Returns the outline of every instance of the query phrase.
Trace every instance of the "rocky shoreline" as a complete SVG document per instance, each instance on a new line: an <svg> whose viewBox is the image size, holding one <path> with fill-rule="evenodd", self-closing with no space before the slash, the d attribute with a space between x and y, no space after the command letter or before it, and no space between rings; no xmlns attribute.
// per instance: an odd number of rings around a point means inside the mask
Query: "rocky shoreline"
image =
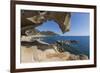
<svg viewBox="0 0 100 73"><path fill-rule="evenodd" d="M88 60L89 59L88 56L84 55L85 54L81 54L75 55L77 54L72 53L69 51L65 51L61 48L59 48L58 50L58 48L57 44L49 44L39 40L35 40L30 42L30 39L26 40L28 41L21 41L21 62L23 63L38 62L53 61L62 61L77 60ZM59 52L59 49L61 49L60 50Z"/></svg>

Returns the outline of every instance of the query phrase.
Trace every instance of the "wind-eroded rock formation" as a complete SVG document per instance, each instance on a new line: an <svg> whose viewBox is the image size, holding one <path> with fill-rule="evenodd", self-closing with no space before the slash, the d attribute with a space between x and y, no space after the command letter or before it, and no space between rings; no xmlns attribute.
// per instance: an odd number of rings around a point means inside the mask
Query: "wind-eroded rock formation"
<svg viewBox="0 0 100 73"><path fill-rule="evenodd" d="M21 13L21 34L24 35L25 35L25 31L31 29L32 29L41 25L42 25L42 23L47 21L48 20L53 20L57 23L58 23L59 26L62 32L64 33L70 30L70 21L71 13L67 12L56 12L52 11L54 12L48 11L36 11L26 10L22 10Z"/></svg>
<svg viewBox="0 0 100 73"><path fill-rule="evenodd" d="M37 48L39 47L35 46L29 47L21 46L21 62L24 63L22 62L27 63L28 63L32 62L30 63L34 62L32 63L37 62L44 62L48 61L46 62L55 61L63 61L76 60L86 60L89 58L85 55L78 55L70 54L72 53L65 51L67 52L61 52L63 53L57 52L53 49L50 47L48 47L50 48L43 51Z"/></svg>

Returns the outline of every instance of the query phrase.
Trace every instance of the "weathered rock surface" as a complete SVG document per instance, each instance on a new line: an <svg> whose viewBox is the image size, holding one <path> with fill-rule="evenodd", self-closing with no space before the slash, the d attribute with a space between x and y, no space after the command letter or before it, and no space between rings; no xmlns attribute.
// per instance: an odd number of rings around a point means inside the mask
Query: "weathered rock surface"
<svg viewBox="0 0 100 73"><path fill-rule="evenodd" d="M29 47L21 46L21 60L22 64L24 61L24 63L28 63L32 62L30 63L35 62L44 62L48 61L46 62L53 61L62 61L75 60L86 60L89 58L85 55L76 55L72 54L69 52L64 52L60 53L55 51L55 50L51 48L47 49L44 51L43 51L37 48L39 47L35 46Z"/></svg>

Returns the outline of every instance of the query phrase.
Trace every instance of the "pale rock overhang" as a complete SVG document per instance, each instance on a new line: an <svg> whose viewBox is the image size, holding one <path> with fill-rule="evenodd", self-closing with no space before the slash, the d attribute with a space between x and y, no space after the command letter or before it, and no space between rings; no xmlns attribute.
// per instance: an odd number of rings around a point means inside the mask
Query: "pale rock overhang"
<svg viewBox="0 0 100 73"><path fill-rule="evenodd" d="M62 32L63 33L68 32L70 29L70 23L71 13L69 12L55 12L51 11L53 12L49 11L36 11L26 10L22 10L21 13L21 28L22 32L28 29L34 28L38 26L42 25L42 23L48 20L54 20L59 26Z"/></svg>

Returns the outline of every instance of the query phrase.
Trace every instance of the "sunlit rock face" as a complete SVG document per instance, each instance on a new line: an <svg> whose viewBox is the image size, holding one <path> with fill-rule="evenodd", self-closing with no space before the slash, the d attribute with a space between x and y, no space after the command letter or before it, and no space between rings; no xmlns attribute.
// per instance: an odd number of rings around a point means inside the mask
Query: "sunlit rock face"
<svg viewBox="0 0 100 73"><path fill-rule="evenodd" d="M21 46L21 63L28 63L32 62L30 63L35 62L44 62L57 61L63 61L76 60L86 60L89 58L85 55L76 55L72 54L69 52L65 52L59 53L61 52L57 52L52 48L47 49L44 51L37 48L39 47L35 46L29 47Z"/></svg>

